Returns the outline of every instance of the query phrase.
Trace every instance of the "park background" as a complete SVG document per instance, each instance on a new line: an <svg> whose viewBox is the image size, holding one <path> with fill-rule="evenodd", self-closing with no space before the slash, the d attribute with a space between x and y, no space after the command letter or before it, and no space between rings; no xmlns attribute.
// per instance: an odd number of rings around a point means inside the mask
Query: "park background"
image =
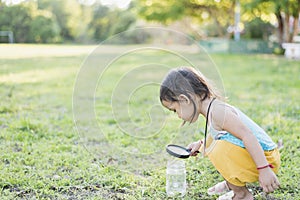
<svg viewBox="0 0 300 200"><path fill-rule="evenodd" d="M241 108L265 129L276 142L283 142L282 157L282 165L279 175L282 187L272 194L264 195L257 184L250 185L256 199L300 199L299 176L300 169L299 154L300 145L299 126L300 106L299 102L300 74L299 60L284 58L283 43L297 43L299 35L299 18L300 2L296 0L274 1L256 0L252 1L244 0L237 1L223 0L194 0L182 1L160 0L107 1L85 0L39 0L33 1L1 0L0 5L0 57L0 150L0 183L1 199L166 199L165 186L165 169L147 170L137 173L125 172L109 164L120 162L119 156L96 156L91 154L81 142L73 121L72 95L77 74L84 62L98 45L121 33L121 40L116 40L99 54L105 57L117 47L148 44L156 40L157 35L147 31L148 26L181 32L204 48L218 68L223 80L229 102ZM206 159L189 159L186 164L188 187L185 199L212 199L206 193L206 189L222 179ZM103 122L107 132L116 132L117 123L114 119L107 117ZM107 105L109 92L100 103L99 109L104 112L111 112ZM163 41L165 46L181 44L177 37L170 37ZM144 100L133 106L136 111L145 110L144 105L148 102ZM189 133L185 142L199 139L199 133ZM149 62L153 59L143 56L134 58L134 62ZM113 139L121 140L122 145L130 145L131 141L117 136ZM173 60L166 57L166 62L172 66L176 66ZM137 117L146 118L142 112L137 112ZM184 127L184 133L195 128ZM112 77L119 75L117 70L112 72ZM180 121L173 119L172 123L176 126ZM129 59L125 64L133 61ZM141 30L136 34L136 29Z"/></svg>
<svg viewBox="0 0 300 200"><path fill-rule="evenodd" d="M137 1L123 0L116 1L104 0L67 0L63 1L55 0L41 0L37 1L13 0L1 0L0 5L1 10L0 17L0 31L12 31L15 43L95 43L97 44L111 36L126 30L148 26L167 26L176 30L182 30L196 40L206 40L213 37L228 39L235 37L235 40L240 40L236 33L240 33L242 39L255 39L270 42L276 42L280 44L284 42L292 42L299 33L299 1L295 0L279 1L267 1L261 0L249 1L245 0L238 1L222 0L208 1L204 0L186 1L169 1L141 0ZM147 39L147 35L140 37L133 35L128 37L127 43L141 43ZM3 42L8 39L2 36L1 41Z"/></svg>

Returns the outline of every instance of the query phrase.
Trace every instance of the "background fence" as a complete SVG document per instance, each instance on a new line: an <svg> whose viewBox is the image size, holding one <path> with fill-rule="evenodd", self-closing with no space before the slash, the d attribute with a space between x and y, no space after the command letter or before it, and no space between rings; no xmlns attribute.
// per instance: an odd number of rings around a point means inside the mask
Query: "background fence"
<svg viewBox="0 0 300 200"><path fill-rule="evenodd" d="M236 41L224 39L220 39L216 38L214 39L204 40L200 41L200 45L207 51L209 52L224 53L273 53L275 48L279 48L281 46L277 43L260 40L244 40Z"/></svg>

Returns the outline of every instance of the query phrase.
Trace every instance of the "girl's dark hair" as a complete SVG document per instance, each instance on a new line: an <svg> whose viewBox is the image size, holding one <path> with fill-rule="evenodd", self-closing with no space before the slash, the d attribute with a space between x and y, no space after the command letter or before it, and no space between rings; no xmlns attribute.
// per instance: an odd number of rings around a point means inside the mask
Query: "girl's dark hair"
<svg viewBox="0 0 300 200"><path fill-rule="evenodd" d="M189 67L181 67L183 68L174 69L169 72L163 81L160 88L160 101L168 101L170 102L179 101L178 99L179 95L183 94L187 96L193 104L194 110L191 121L193 121L196 114L196 102L192 99L191 95L198 95L202 101L209 97L218 97L211 87L208 82L202 74L193 68Z"/></svg>
<svg viewBox="0 0 300 200"><path fill-rule="evenodd" d="M160 101L170 101L168 102L178 101L179 94L185 94L191 101L192 99L190 95L193 94L198 95L202 101L209 97L218 97L218 96L213 89L204 76L198 71L193 68L189 67L181 67L183 68L174 69L169 72L166 76L161 85L160 92Z"/></svg>
<svg viewBox="0 0 300 200"><path fill-rule="evenodd" d="M169 72L166 76L161 85L160 92L160 101L168 101L170 102L179 101L178 98L181 93L187 96L193 104L194 110L193 114L191 122L195 116L196 112L196 105L194 101L191 97L192 94L198 95L202 101L210 97L219 97L214 91L212 87L201 73L193 68L189 67L181 67L183 68L174 69Z"/></svg>
<svg viewBox="0 0 300 200"><path fill-rule="evenodd" d="M166 76L161 85L160 90L160 101L168 101L170 102L179 101L178 99L179 95L183 94L187 96L193 104L194 112L191 120L192 122L194 118L196 113L196 102L192 99L191 95L198 95L202 101L207 98L212 97L221 98L215 91L212 86L211 86L203 75L198 71L191 67L182 67L180 68L171 70Z"/></svg>

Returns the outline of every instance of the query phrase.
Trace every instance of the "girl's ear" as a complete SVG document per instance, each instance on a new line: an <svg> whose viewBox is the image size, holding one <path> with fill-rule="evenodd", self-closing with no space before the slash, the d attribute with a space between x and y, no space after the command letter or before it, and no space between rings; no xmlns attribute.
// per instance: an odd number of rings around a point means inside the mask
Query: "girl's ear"
<svg viewBox="0 0 300 200"><path fill-rule="evenodd" d="M188 104L190 103L190 99L185 95L184 94L180 94L178 99L180 100L178 101L182 101Z"/></svg>

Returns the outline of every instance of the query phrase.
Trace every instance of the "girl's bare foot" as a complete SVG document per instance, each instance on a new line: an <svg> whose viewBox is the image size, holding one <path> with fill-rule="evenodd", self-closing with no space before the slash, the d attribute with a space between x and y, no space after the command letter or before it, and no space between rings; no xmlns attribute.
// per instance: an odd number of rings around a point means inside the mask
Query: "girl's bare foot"
<svg viewBox="0 0 300 200"><path fill-rule="evenodd" d="M248 190L246 186L236 186L227 182L227 184L229 187L229 188L233 190L234 194L233 198L231 199L234 200L253 200L253 196L251 192Z"/></svg>
<svg viewBox="0 0 300 200"><path fill-rule="evenodd" d="M207 192L208 192L209 195L215 195L215 194L219 195L225 193L229 191L229 189L227 185L226 181L223 181L218 183L212 187L209 188Z"/></svg>

